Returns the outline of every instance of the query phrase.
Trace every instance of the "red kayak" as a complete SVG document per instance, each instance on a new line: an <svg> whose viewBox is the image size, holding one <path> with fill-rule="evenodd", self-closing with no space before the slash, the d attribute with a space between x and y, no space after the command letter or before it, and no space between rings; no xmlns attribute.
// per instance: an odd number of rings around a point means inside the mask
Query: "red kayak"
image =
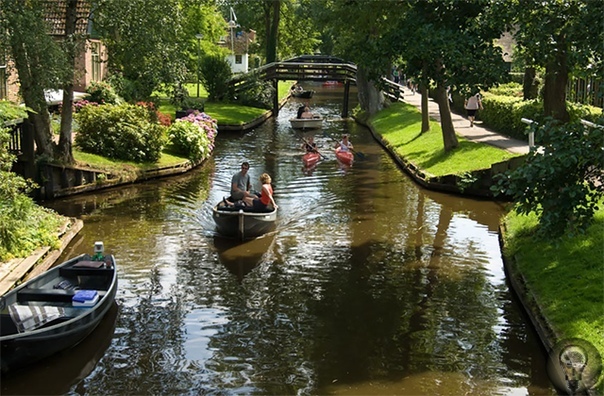
<svg viewBox="0 0 604 396"><path fill-rule="evenodd" d="M304 167L311 167L315 165L321 158L321 154L312 152L307 152L303 157L303 161Z"/></svg>
<svg viewBox="0 0 604 396"><path fill-rule="evenodd" d="M353 153L349 151L341 151L339 147L336 150L336 158L341 162L347 165L351 165L353 161L354 157Z"/></svg>

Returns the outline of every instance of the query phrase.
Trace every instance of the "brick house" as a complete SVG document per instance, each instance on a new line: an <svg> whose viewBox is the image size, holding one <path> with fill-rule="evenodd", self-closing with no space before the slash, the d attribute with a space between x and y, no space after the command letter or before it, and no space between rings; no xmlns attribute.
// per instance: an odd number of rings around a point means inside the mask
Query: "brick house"
<svg viewBox="0 0 604 396"><path fill-rule="evenodd" d="M79 0L76 9L78 19L76 27L76 34L84 35L86 39L85 50L77 56L75 64L74 91L84 92L91 82L103 80L106 75L106 49L92 29L92 23L89 18L90 12L89 2ZM6 56L0 59L0 100L4 99L16 102L20 102L17 73L10 60ZM65 35L66 0L50 0L48 9L46 11L46 20L49 25L49 33L55 40L62 40Z"/></svg>

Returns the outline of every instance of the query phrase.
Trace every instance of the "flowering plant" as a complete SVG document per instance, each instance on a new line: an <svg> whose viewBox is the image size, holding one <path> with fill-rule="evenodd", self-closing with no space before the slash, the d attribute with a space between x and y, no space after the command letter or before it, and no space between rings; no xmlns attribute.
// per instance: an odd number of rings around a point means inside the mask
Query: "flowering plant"
<svg viewBox="0 0 604 396"><path fill-rule="evenodd" d="M196 111L187 116L176 120L168 129L168 135L173 146L180 153L185 155L193 161L200 161L206 158L213 151L214 147L215 138L217 134L217 121L205 113Z"/></svg>

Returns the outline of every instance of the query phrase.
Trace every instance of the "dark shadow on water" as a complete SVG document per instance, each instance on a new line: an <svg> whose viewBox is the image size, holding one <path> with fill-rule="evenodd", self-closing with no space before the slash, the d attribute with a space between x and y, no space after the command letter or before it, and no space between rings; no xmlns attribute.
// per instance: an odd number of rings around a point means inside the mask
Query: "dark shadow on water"
<svg viewBox="0 0 604 396"><path fill-rule="evenodd" d="M61 395L67 393L73 385L90 375L110 345L114 334L119 310L118 303L114 303L95 330L79 344L69 349L13 373L9 373L1 382L1 394L6 395Z"/></svg>
<svg viewBox="0 0 604 396"><path fill-rule="evenodd" d="M219 261L233 274L237 277L238 282L242 282L243 278L257 266L261 263L266 254L270 251L272 245L275 239L275 233L273 232L254 239L243 241L243 242L233 238L228 238L221 236L214 236L214 245L218 253Z"/></svg>

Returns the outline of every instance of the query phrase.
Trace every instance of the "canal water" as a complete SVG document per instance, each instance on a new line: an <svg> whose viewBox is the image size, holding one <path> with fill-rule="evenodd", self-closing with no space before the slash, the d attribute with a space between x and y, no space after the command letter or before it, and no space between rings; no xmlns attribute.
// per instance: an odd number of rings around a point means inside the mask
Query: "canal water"
<svg viewBox="0 0 604 396"><path fill-rule="evenodd" d="M503 208L496 203L431 192L418 187L395 164L365 128L340 118L343 90L314 87L319 91L309 102L313 111L325 117L323 130L295 134L289 123L301 102L290 100L277 116L251 132L219 134L213 158L188 174L47 203L61 214L83 218L85 226L61 258L92 251L95 241L103 241L107 252L116 255L120 280L116 306L96 331L80 345L2 380L2 394L220 395L243 394L284 395L347 394L378 395L553 394L546 372L543 350L505 281L496 230ZM230 178L248 160L255 189L261 188L258 179L262 172L271 174L280 211L276 232L254 240L241 243L217 235L210 208L229 193ZM327 158L312 169L303 169L300 137L313 136ZM358 155L351 168L336 162L332 147L342 133L349 133Z"/></svg>

